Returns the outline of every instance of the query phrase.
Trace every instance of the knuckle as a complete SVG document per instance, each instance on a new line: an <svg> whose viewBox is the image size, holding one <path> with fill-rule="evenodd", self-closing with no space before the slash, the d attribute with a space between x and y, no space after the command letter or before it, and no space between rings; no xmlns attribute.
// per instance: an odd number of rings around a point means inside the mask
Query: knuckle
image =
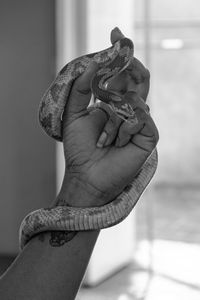
<svg viewBox="0 0 200 300"><path fill-rule="evenodd" d="M123 122L121 126L120 125L120 130L119 131L120 135L122 135L129 134L132 128L132 124L131 124L128 122Z"/></svg>
<svg viewBox="0 0 200 300"><path fill-rule="evenodd" d="M76 93L86 95L91 92L90 83L90 82L86 76L85 76L83 72L75 81L72 87L72 92L75 91Z"/></svg>
<svg viewBox="0 0 200 300"><path fill-rule="evenodd" d="M142 108L138 106L135 110L136 115L139 120L146 120L147 119L149 115L143 110L145 109L142 109Z"/></svg>
<svg viewBox="0 0 200 300"><path fill-rule="evenodd" d="M80 79L78 79L75 83L73 88L71 88L79 94L84 95L88 95L91 91L90 87L84 82L80 80L81 81L77 81Z"/></svg>

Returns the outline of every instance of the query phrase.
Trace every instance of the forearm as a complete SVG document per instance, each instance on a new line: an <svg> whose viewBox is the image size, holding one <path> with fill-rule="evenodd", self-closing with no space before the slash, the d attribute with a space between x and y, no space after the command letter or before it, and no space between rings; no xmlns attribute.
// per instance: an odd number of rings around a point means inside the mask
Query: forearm
<svg viewBox="0 0 200 300"><path fill-rule="evenodd" d="M75 235L68 232L63 236L63 232L45 232L34 237L23 250L9 269L0 280L0 299L5 300L18 299L22 300L24 299L35 300L42 299L55 300L57 299L62 300L66 299L70 300L75 298L83 277L94 246L99 233L99 231L87 231L83 232L77 232Z"/></svg>

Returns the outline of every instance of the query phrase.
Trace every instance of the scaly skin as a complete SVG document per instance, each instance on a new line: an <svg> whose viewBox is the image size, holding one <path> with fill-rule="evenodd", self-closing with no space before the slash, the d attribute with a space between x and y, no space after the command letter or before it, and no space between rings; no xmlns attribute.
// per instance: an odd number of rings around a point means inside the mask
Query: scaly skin
<svg viewBox="0 0 200 300"><path fill-rule="evenodd" d="M44 130L52 137L58 140L62 141L62 124L61 117L63 112L74 81L77 77L83 73L91 60L94 60L99 63L101 67L92 80L91 87L94 95L109 105L109 109L113 110L118 114L120 118L125 119L124 126L127 135L134 135L134 131L137 124L137 118L135 121L135 113L134 109L138 100L136 92L133 98L134 90L124 96L112 88L114 84L125 70L134 62L132 42L125 38L120 38L112 47L98 53L86 55L76 59L65 66L45 94L40 104L39 113L39 120ZM154 174L157 166L157 152L155 148L131 183L126 186L121 194L117 196L114 200L104 205L97 207L76 207L66 206L60 203L55 207L40 209L29 214L23 221L20 228L20 247L22 249L32 236L38 233L51 230L66 231L95 230L110 227L120 222L126 218L133 208L144 191ZM140 107L144 110L146 106Z"/></svg>
<svg viewBox="0 0 200 300"><path fill-rule="evenodd" d="M99 99L107 103L112 103L113 108L114 110L116 95L106 89L106 82L111 80L127 67L133 56L133 45L132 41L126 38L124 38L114 43L112 47L102 51L80 57L67 64L60 72L43 97L40 104L39 111L39 122L47 134L57 140L62 141L62 123L61 118L68 99L73 82L85 71L91 60L97 62L101 70L99 70L93 79L91 84L94 95ZM120 110L124 111L123 106ZM130 112L134 115L133 111Z"/></svg>

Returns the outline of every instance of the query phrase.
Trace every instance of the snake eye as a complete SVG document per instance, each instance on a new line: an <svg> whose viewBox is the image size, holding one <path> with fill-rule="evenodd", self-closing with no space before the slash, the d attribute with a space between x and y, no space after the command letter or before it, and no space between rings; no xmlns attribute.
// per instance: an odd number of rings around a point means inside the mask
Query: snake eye
<svg viewBox="0 0 200 300"><path fill-rule="evenodd" d="M119 92L121 95L125 95L127 92L127 88L123 87Z"/></svg>

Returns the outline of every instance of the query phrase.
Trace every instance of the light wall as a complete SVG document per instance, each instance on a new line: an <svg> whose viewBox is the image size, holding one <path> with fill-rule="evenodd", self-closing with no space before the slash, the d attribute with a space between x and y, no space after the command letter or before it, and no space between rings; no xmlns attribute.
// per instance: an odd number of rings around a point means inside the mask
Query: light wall
<svg viewBox="0 0 200 300"><path fill-rule="evenodd" d="M159 159L158 170L155 177L157 186L170 185L176 187L193 187L198 188L200 179L200 165L199 152L200 148L199 131L199 116L200 104L199 100L200 88L199 82L200 74L200 57L199 53L200 45L199 35L200 21L200 2L197 0L192 1L188 0L178 0L175 4L173 0L149 0L150 14L150 46L149 50L150 56L151 87L150 92L150 104L154 118L159 129L160 134L160 138L158 146L159 154ZM136 56L143 59L144 7L145 0L140 1L136 1L136 7L134 19L136 23L135 34L135 48ZM181 42L180 47L176 48L167 49L163 47L163 40L174 39Z"/></svg>

